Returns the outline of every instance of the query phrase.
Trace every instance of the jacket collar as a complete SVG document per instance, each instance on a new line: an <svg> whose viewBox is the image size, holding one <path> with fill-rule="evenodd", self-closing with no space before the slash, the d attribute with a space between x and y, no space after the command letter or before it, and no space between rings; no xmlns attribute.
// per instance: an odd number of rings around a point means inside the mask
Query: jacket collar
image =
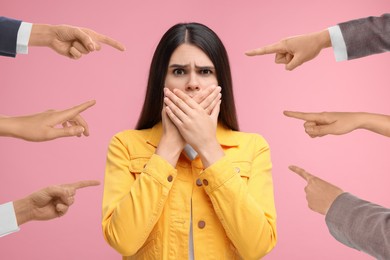
<svg viewBox="0 0 390 260"><path fill-rule="evenodd" d="M231 147L238 146L239 143L235 137L234 131L230 129L224 127L220 124L218 124L216 133L218 142L223 146ZM150 132L145 141L155 147L157 147L162 136L163 131L162 124L163 123L159 122L150 129Z"/></svg>

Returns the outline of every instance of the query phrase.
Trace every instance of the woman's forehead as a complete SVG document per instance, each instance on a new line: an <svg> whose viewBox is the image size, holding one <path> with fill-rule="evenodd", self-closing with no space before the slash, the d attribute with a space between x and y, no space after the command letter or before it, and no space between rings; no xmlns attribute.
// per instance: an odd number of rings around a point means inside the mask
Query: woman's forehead
<svg viewBox="0 0 390 260"><path fill-rule="evenodd" d="M169 63L170 65L175 64L184 66L188 65L205 66L213 66L212 62L205 52L204 52L198 47L194 45L188 44L180 44L182 45L178 46L172 54Z"/></svg>

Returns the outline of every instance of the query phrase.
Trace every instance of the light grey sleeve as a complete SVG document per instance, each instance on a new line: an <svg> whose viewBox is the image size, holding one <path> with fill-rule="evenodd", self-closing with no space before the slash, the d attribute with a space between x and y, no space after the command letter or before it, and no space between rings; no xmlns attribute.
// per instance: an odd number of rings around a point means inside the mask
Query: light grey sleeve
<svg viewBox="0 0 390 260"><path fill-rule="evenodd" d="M339 196L335 200L328 211L325 219L329 230L333 237L340 242L350 247L364 252L378 259L390 259L390 209L385 208L375 204L358 198L349 193L344 193Z"/></svg>
<svg viewBox="0 0 390 260"><path fill-rule="evenodd" d="M373 16L350 21L339 24L345 42L347 47L348 59L354 59L374 54L390 51L390 12L379 17L373 17Z"/></svg>

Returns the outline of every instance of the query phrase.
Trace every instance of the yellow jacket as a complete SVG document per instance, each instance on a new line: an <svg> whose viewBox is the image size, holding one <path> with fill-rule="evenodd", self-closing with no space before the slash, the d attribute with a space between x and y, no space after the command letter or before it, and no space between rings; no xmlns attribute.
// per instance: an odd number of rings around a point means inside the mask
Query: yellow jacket
<svg viewBox="0 0 390 260"><path fill-rule="evenodd" d="M192 213L193 241L195 259L258 259L267 254L276 244L276 214L274 203L270 154L267 142L260 135L233 131L217 126L217 138L225 153L224 157L204 170L199 156L192 161L182 151L175 170L167 161L154 153L162 134L162 126L160 122L151 129L123 131L114 136L109 146L105 175L102 228L106 241L126 259L188 259L190 223Z"/></svg>

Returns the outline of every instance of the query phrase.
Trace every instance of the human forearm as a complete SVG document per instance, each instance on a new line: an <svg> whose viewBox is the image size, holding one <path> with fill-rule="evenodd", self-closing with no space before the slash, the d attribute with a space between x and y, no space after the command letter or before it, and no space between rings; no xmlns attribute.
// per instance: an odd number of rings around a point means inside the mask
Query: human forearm
<svg viewBox="0 0 390 260"><path fill-rule="evenodd" d="M20 132L21 125L21 121L16 117L12 117L0 116L0 136L13 137L18 137L18 133Z"/></svg>
<svg viewBox="0 0 390 260"><path fill-rule="evenodd" d="M379 114L365 113L360 113L361 117L361 123L359 128L365 129L385 136L390 137L390 116L386 115Z"/></svg>

